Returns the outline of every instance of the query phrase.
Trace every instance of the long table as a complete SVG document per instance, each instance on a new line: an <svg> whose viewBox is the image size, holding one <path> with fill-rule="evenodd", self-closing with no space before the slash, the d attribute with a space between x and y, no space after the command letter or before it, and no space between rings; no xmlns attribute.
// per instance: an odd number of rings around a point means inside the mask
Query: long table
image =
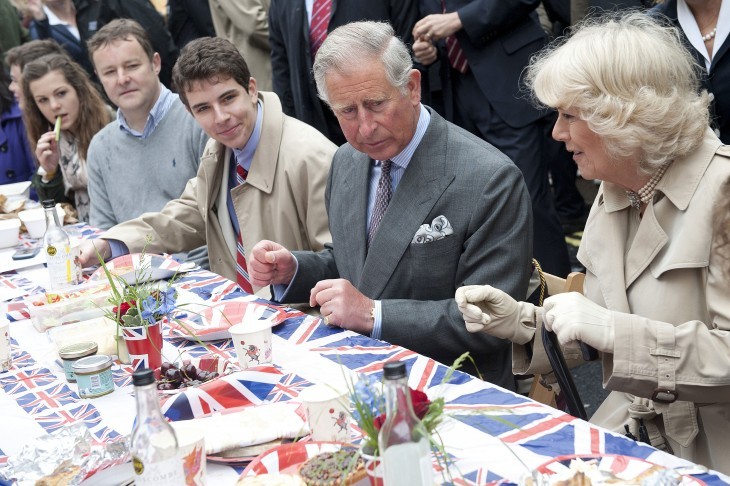
<svg viewBox="0 0 730 486"><path fill-rule="evenodd" d="M175 284L181 288L212 301L241 299L284 312L285 321L274 328L273 364L228 375L242 391L240 399L251 405L275 402L296 402L299 392L312 384L339 382L345 377L360 373L381 377L383 362L396 359L407 362L410 386L426 391L431 399L442 395L446 401L446 420L439 429L446 451L453 460L454 484L484 484L495 481L516 483L531 470L557 456L573 454L624 454L669 467L693 466L688 462L612 433L559 411L460 372L455 373L450 383L441 384L448 367L407 349L338 328L326 326L321 319L247 295L232 282L205 270L189 272ZM66 381L56 350L48 337L34 329L22 304L23 297L41 291L48 277L44 265L36 265L0 274L0 296L15 296L5 305L10 327L13 362L11 370L0 374L0 467L28 441L80 421L85 423L97 441L107 442L119 440L130 433L134 419L135 407L129 366L117 364L112 368L116 391L108 395L93 399L79 399L75 385ZM230 340L199 343L183 339L166 339L164 351L183 352L192 357L217 356L235 361L235 352ZM170 415L185 418L212 412L223 406L193 395L183 407L178 402ZM208 484L234 484L243 468L208 463ZM693 476L709 484L730 484L730 477L710 471ZM96 233L80 225L76 231L92 238ZM359 440L359 430L353 427L353 441Z"/></svg>

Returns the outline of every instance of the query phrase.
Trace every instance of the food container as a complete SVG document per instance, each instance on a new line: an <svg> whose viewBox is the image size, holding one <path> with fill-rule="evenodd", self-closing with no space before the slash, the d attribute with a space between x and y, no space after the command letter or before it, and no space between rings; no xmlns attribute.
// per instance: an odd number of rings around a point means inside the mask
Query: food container
<svg viewBox="0 0 730 486"><path fill-rule="evenodd" d="M69 288L62 291L36 294L24 300L34 327L40 332L44 332L49 328L99 317L104 315L105 310L111 309L108 300L111 294L111 287L108 283L85 284Z"/></svg>
<svg viewBox="0 0 730 486"><path fill-rule="evenodd" d="M78 393L80 398L94 398L106 395L114 391L114 385L111 371L112 361L111 357L104 355L95 355L82 358L76 361L73 366L73 371L76 377L78 388Z"/></svg>
<svg viewBox="0 0 730 486"><path fill-rule="evenodd" d="M45 212L43 208L36 208L34 209L24 210L19 212L18 215L20 219L24 224L31 238L43 238L46 229ZM55 209L59 219L59 224L63 227L65 212L60 204L56 204Z"/></svg>
<svg viewBox="0 0 730 486"><path fill-rule="evenodd" d="M59 355L63 362L63 366L67 381L72 382L76 382L76 379L73 368L75 362L80 359L89 356L95 355L98 349L97 343L89 341L90 342L82 342L65 346L59 350Z"/></svg>
<svg viewBox="0 0 730 486"><path fill-rule="evenodd" d="M12 247L18 244L19 238L20 221L15 218L11 219L6 219L0 220L0 248L7 248Z"/></svg>

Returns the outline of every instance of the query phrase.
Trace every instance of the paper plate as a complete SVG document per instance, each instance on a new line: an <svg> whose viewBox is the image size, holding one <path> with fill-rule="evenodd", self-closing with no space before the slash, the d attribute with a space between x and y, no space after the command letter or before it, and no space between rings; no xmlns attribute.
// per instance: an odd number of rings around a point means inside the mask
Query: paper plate
<svg viewBox="0 0 730 486"><path fill-rule="evenodd" d="M162 255L134 253L118 257L110 261L105 264L106 268L114 275L118 277L124 277L129 281L129 277L135 278L135 271L140 271L142 276L147 277L151 276L153 280L158 280L172 277L182 264L171 258ZM103 267L100 267L94 271L90 277L89 281L107 281L107 277Z"/></svg>
<svg viewBox="0 0 730 486"><path fill-rule="evenodd" d="M134 484L134 470L131 462L123 464L120 464L98 472L81 482L81 486L98 486L121 485L130 485Z"/></svg>
<svg viewBox="0 0 730 486"><path fill-rule="evenodd" d="M299 466L312 457L324 452L335 452L347 444L331 442L295 442L277 446L270 449L255 458L244 470L241 477L263 474L289 474L296 473Z"/></svg>
<svg viewBox="0 0 730 486"><path fill-rule="evenodd" d="M240 465L246 465L258 457L259 455L273 447L281 445L283 440L279 439L266 443L233 449L214 454L207 454L207 460L214 463L223 464L231 466Z"/></svg>
<svg viewBox="0 0 730 486"><path fill-rule="evenodd" d="M178 309L181 314L176 315L179 322L170 322L164 335L169 338L182 338L192 340L209 341L230 338L229 328L233 325L245 322L267 323L271 328L286 320L286 314L280 307L244 300L231 300L209 304L195 301L181 291L178 295Z"/></svg>
<svg viewBox="0 0 730 486"><path fill-rule="evenodd" d="M592 482L592 484L610 484L613 480L614 484L617 479L623 481L636 481L640 482L647 477L660 471L665 471L669 468L649 462L644 459L622 455L608 454L598 455L569 455L559 456L547 462L536 468L535 473L550 476L561 476L561 479L567 479L570 472L571 461L577 460L595 463L597 470L604 474L607 481L603 482ZM682 485L691 486L704 486L705 482L690 476L682 476Z"/></svg>

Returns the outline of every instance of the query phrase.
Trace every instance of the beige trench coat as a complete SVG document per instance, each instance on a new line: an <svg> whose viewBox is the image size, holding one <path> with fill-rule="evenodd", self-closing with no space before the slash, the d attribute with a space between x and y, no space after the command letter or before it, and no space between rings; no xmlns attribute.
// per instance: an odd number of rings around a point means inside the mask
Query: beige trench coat
<svg viewBox="0 0 730 486"><path fill-rule="evenodd" d="M586 268L585 295L594 302L623 314L616 314L614 355L602 355L604 387L613 391L590 420L618 433L624 433L624 424L629 422L628 408L635 398L660 415L653 420L676 455L730 474L730 347L730 272L730 262L719 256L713 245L712 214L721 184L730 177L730 146L724 146L709 129L701 146L691 155L673 163L659 183L654 201L648 205L632 242L627 242L628 218L638 218L638 212L630 207L624 190L606 182L599 191L586 225L578 256ZM513 346L514 373L534 373L550 370L541 343L535 343L531 361L524 346ZM677 392L677 400L672 404L649 401L657 387ZM573 348L565 350L566 359L578 362L581 354Z"/></svg>
<svg viewBox="0 0 730 486"><path fill-rule="evenodd" d="M256 79L258 90L269 91L273 90L272 81L271 52L269 40L268 15L270 0L209 0L212 19L217 36L224 38L232 42L243 56L248 66L252 76Z"/></svg>
<svg viewBox="0 0 730 486"><path fill-rule="evenodd" d="M251 249L255 243L263 239L273 240L292 250L321 250L331 239L324 202L324 192L329 170L336 146L315 129L297 120L283 114L279 98L272 92L259 92L259 98L263 103L264 111L260 138L246 183L231 190L245 249ZM146 250L151 253L174 253L199 247L207 243L211 270L231 280L236 281L235 248L235 236L230 229L230 219L220 191L229 168L230 150L211 139L206 146L197 176L189 181L181 197L168 203L159 213L146 213L137 218L113 227L102 238L121 240L133 252L142 251L147 234L152 236L152 241Z"/></svg>

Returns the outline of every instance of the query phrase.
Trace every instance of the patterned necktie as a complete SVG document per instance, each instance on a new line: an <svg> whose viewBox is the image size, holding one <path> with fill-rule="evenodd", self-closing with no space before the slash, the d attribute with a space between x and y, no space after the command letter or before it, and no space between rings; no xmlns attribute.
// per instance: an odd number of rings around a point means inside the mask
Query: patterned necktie
<svg viewBox="0 0 730 486"><path fill-rule="evenodd" d="M386 160L381 163L381 172L377 188L376 197L370 221L370 225L368 233L367 244L369 248L391 199L392 195L392 190L390 172L392 164L392 160Z"/></svg>
<svg viewBox="0 0 730 486"><path fill-rule="evenodd" d="M241 236L242 230L239 223L239 230L237 234L237 254L236 258L237 280L237 284L246 292L253 295L253 290L250 282L250 278L247 269L246 258ZM236 163L236 178L238 186L245 183L248 173L248 172L240 163Z"/></svg>
<svg viewBox="0 0 730 486"><path fill-rule="evenodd" d="M445 38L445 42L447 50L448 59L451 66L462 74L466 73L468 69L468 65L467 60L458 40L454 34ZM443 14L446 12L445 0L441 0Z"/></svg>
<svg viewBox="0 0 730 486"><path fill-rule="evenodd" d="M310 25L310 51L313 60L315 57L316 53L327 36L327 31L331 15L332 7L332 0L313 0L312 13Z"/></svg>

